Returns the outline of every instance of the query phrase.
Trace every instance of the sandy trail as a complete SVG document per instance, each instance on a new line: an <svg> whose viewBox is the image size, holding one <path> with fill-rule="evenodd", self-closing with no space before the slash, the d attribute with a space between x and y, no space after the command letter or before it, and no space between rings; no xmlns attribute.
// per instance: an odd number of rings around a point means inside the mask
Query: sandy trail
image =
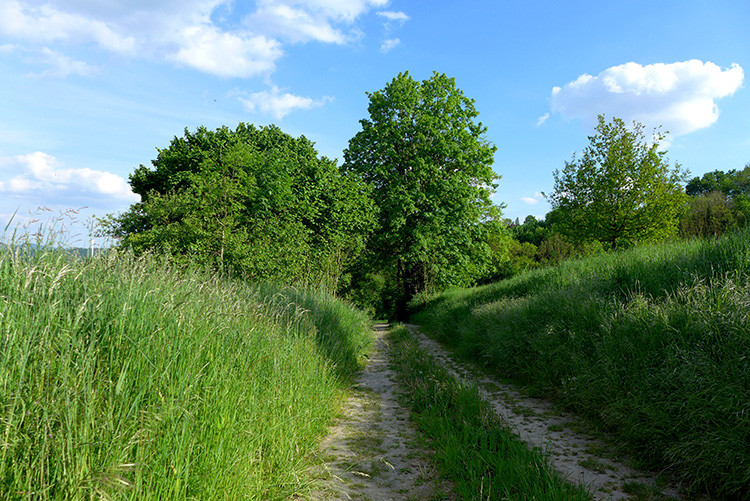
<svg viewBox="0 0 750 501"><path fill-rule="evenodd" d="M395 375L390 368L387 342L384 338L388 325L379 324L375 326L376 345L367 365L359 377L351 396L345 406L344 416L337 422L321 445L322 454L325 464L317 474L323 478L321 487L309 497L314 500L428 500L451 499L444 485L437 484L437 475L429 461L429 453L416 444L416 433L408 419L408 411L398 403Z"/></svg>
<svg viewBox="0 0 750 501"><path fill-rule="evenodd" d="M679 498L676 489L670 488L662 490L655 487L656 481L654 476L634 469L608 454L609 447L602 441L571 430L568 425L576 422L576 417L559 412L547 401L522 395L514 386L501 383L470 369L467 365L456 362L437 342L428 338L414 325L408 325L409 329L415 334L422 348L430 353L455 375L464 380L477 383L482 396L493 405L495 411L522 439L532 446L549 451L551 464L561 475L570 481L587 485L596 500L647 499L660 499Z"/></svg>

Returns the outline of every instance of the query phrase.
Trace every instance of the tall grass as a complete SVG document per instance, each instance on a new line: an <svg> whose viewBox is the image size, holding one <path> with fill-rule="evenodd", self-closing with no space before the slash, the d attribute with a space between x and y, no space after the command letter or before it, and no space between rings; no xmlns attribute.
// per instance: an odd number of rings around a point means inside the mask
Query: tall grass
<svg viewBox="0 0 750 501"><path fill-rule="evenodd" d="M308 458L335 413L345 381L368 344L369 322L364 316L338 301L313 293L254 288L246 284L226 281L195 269L177 269L159 257L109 253L81 262L62 251L21 247L0 249L0 495L10 499L111 499L283 499L305 489Z"/></svg>
<svg viewBox="0 0 750 501"><path fill-rule="evenodd" d="M557 267L532 272L480 288L452 291L427 301L414 320L465 357L481 361L503 377L513 379L594 420L617 437L643 466L677 472L691 491L707 491L718 497L741 500L750 490L750 231L746 230L717 240L698 240L653 246L563 263Z"/></svg>

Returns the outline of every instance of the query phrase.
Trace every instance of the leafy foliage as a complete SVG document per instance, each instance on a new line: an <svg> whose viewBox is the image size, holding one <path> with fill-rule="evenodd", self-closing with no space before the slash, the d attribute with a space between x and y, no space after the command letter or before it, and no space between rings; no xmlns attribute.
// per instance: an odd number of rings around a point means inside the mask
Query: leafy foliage
<svg viewBox="0 0 750 501"><path fill-rule="evenodd" d="M473 100L465 97L452 78L437 73L423 82L415 81L408 72L399 74L382 90L369 94L368 118L360 121L362 128L350 142L345 154L344 171L356 175L371 186L379 212L379 229L369 241L374 259L380 267L394 269L402 294L409 297L426 288L444 288L449 285L470 283L477 268L483 266L489 251L483 243L484 226L480 222L499 218L500 209L489 200L498 178L491 168L496 148L485 139L486 127L475 120L478 115Z"/></svg>
<svg viewBox="0 0 750 501"><path fill-rule="evenodd" d="M680 229L683 236L715 236L735 228L745 226L750 218L750 164L740 171L732 169L727 172L716 170L690 180L686 186L686 193L691 196L689 209L682 217L680 223Z"/></svg>
<svg viewBox="0 0 750 501"><path fill-rule="evenodd" d="M122 244L139 252L150 249L165 250L177 256L185 256L219 269L230 269L252 278L297 283L308 281L324 282L333 290L344 267L363 249L366 237L375 221L368 187L355 178L341 175L333 160L318 157L312 143L304 137L293 138L274 126L258 128L241 123L233 130L223 127L212 132L202 127L193 133L186 130L183 138L175 137L168 148L160 150L151 168L141 165L131 176L130 181L134 192L142 196L142 201L111 222L112 234L122 238Z"/></svg>
<svg viewBox="0 0 750 501"><path fill-rule="evenodd" d="M721 192L728 196L733 198L739 195L750 195L750 163L743 170L739 171L733 169L726 172L718 170L706 173L701 177L696 177L690 180L686 186L686 193L691 196L696 196L707 195L712 192Z"/></svg>
<svg viewBox="0 0 750 501"><path fill-rule="evenodd" d="M655 130L651 141L645 137L643 124L635 123L630 131L621 119L614 118L609 122L600 114L595 135L589 137L590 144L579 158L566 163L562 172L554 171L554 193L549 197L552 207L560 212L558 228L563 234L576 241L600 241L614 248L639 242L660 240L674 233L677 227L677 219L686 201L681 185L686 177L678 164L671 170L663 152L658 149L665 135Z"/></svg>

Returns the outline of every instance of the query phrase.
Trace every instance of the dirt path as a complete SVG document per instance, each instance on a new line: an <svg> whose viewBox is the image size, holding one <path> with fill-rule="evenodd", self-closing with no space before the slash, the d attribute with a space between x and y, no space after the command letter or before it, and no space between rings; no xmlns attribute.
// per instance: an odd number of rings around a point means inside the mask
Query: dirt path
<svg viewBox="0 0 750 501"><path fill-rule="evenodd" d="M325 464L318 473L323 479L321 488L309 497L314 500L409 500L450 499L444 492L444 487L436 484L436 474L428 460L428 453L415 444L416 433L408 420L408 411L398 404L394 372L389 367L387 342L383 337L387 329L386 324L378 324L375 329L376 345L368 364L361 374L353 392L346 404L344 416L335 425L321 447Z"/></svg>
<svg viewBox="0 0 750 501"><path fill-rule="evenodd" d="M521 395L512 385L502 384L455 361L439 344L420 333L417 326L409 325L410 330L417 336L421 346L439 360L459 378L478 383L482 397L492 403L495 410L524 441L549 452L552 466L569 480L587 485L596 499L610 500L633 499L661 499L678 498L677 492L674 488L662 490L657 488L654 476L633 469L608 454L609 447L602 441L571 430L571 425L577 421L574 416L559 413L549 402Z"/></svg>

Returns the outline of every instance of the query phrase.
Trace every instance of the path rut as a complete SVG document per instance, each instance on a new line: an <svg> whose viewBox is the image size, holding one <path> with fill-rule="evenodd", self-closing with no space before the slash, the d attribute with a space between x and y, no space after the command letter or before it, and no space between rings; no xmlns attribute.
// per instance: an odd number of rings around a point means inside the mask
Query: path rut
<svg viewBox="0 0 750 501"><path fill-rule="evenodd" d="M429 460L429 452L416 444L416 433L408 419L408 411L398 403L395 375L390 368L387 341L383 338L388 328L384 323L375 326L375 348L352 393L345 405L343 417L335 424L321 446L324 463L317 475L323 479L321 487L311 494L309 500L428 500L451 499L445 486L438 483L436 473Z"/></svg>
<svg viewBox="0 0 750 501"><path fill-rule="evenodd" d="M547 401L522 395L514 386L502 383L471 370L464 364L458 363L435 341L422 334L417 325L407 325L422 347L449 369L453 374L463 380L476 383L483 398L491 403L496 413L529 445L548 451L552 466L564 477L573 482L587 485L596 500L651 499L680 499L675 487L657 488L656 476L633 469L616 458L608 457L609 447L602 441L571 430L568 425L577 421L574 416L560 412Z"/></svg>

